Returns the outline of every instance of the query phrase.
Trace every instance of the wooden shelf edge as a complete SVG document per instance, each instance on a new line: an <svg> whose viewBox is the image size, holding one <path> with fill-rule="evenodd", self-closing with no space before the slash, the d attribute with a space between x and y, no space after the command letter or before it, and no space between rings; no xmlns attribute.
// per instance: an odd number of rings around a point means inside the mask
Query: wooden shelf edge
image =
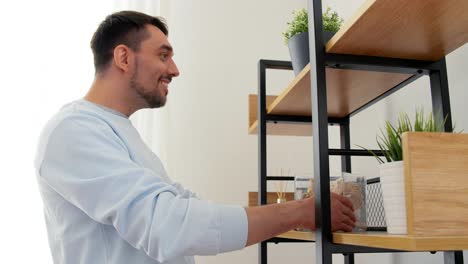
<svg viewBox="0 0 468 264"><path fill-rule="evenodd" d="M340 40L342 36L346 34L349 29L355 24L356 24L359 19L365 12L369 10L370 7L374 4L376 0L367 0L358 10L341 28L327 43L325 47L327 53L332 49L337 42L339 40Z"/></svg>
<svg viewBox="0 0 468 264"><path fill-rule="evenodd" d="M274 101L267 107L267 113L272 113L275 109L276 106L290 93L292 89L294 89L299 82L303 81L303 79L307 77L310 73L311 67L309 62L301 71L289 84L286 89L284 89L282 93L276 97Z"/></svg>
<svg viewBox="0 0 468 264"><path fill-rule="evenodd" d="M256 134L255 135L257 134L258 120L256 120L249 126L248 130L248 134L252 135Z"/></svg>
<svg viewBox="0 0 468 264"><path fill-rule="evenodd" d="M397 250L408 251L443 251L464 250L468 249L468 236L424 236L396 235L392 235L385 232L344 233L336 232L333 235L333 242L339 244L353 245ZM291 231L279 235L276 237L283 238L294 239L308 241L315 241L315 232Z"/></svg>
<svg viewBox="0 0 468 264"><path fill-rule="evenodd" d="M327 53L345 54L430 61L436 61L449 54L453 51L466 44L468 40L468 20L464 15L468 10L468 2L464 0L441 1L437 0L413 1L406 1L402 0L388 1L367 0L352 17L343 26L326 45L325 49ZM376 35L371 32L378 32Z"/></svg>
<svg viewBox="0 0 468 264"><path fill-rule="evenodd" d="M461 250L468 249L468 236L421 236L399 235L392 235L385 232L367 232L363 233L333 233L333 243L352 245L372 247L390 249L408 251L442 251Z"/></svg>
<svg viewBox="0 0 468 264"><path fill-rule="evenodd" d="M271 123L267 123L267 135L278 136L312 136L312 125L305 123L281 123L275 124ZM258 120L254 120L256 121L248 128L248 135L257 135L258 131Z"/></svg>
<svg viewBox="0 0 468 264"><path fill-rule="evenodd" d="M292 230L285 233L281 234L275 237L283 238L300 240L309 241L315 241L315 232L311 232L299 231Z"/></svg>

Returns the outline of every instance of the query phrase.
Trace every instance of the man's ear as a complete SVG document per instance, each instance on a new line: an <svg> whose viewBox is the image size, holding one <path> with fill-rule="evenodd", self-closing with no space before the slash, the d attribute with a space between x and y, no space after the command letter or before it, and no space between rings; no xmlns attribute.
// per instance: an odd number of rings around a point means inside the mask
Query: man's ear
<svg viewBox="0 0 468 264"><path fill-rule="evenodd" d="M130 71L131 65L133 65L133 57L134 55L132 51L128 46L121 44L117 46L116 46L113 51L113 61L117 68L124 72L126 72Z"/></svg>

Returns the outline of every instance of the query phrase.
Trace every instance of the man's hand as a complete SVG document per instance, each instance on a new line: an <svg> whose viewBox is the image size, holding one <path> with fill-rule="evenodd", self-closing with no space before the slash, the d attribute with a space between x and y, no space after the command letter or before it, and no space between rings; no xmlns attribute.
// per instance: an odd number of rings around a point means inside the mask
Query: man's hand
<svg viewBox="0 0 468 264"><path fill-rule="evenodd" d="M246 208L246 212L248 220L248 237L246 246L248 246L270 238L298 227L308 228L315 230L315 198L308 198L302 200L294 201L278 204L273 204L262 206L250 207ZM346 198L331 192L331 209L332 231L351 231L355 224L355 218L352 203Z"/></svg>
<svg viewBox="0 0 468 264"><path fill-rule="evenodd" d="M355 218L353 206L349 199L345 197L332 192L331 193L331 217L332 231L342 231L351 232L355 224L356 218ZM303 227L315 230L315 199L313 198L308 198L304 200L308 205L306 210L306 216L303 218L307 220L302 224L302 228Z"/></svg>
<svg viewBox="0 0 468 264"><path fill-rule="evenodd" d="M354 209L352 204L349 199L341 195L331 192L331 211L332 231L342 231L351 232L355 225L356 218L354 214Z"/></svg>

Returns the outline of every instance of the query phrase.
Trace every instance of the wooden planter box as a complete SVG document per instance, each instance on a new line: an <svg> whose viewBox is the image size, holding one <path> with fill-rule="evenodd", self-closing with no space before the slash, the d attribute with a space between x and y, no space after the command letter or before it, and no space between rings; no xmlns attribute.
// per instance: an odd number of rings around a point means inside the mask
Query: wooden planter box
<svg viewBox="0 0 468 264"><path fill-rule="evenodd" d="M468 134L435 133L412 132L403 134L403 148L405 183L408 236L468 236Z"/></svg>

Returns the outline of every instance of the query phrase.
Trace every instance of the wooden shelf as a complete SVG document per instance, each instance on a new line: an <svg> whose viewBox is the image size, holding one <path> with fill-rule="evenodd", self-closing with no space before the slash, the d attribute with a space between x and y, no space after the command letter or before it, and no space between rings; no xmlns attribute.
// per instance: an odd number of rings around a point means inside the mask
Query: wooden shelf
<svg viewBox="0 0 468 264"><path fill-rule="evenodd" d="M341 233L337 232L333 234L333 243L342 244L390 249L408 251L440 251L463 250L468 248L468 236L435 236L417 237L405 235L391 235L384 232L347 233ZM315 233L311 232L290 231L276 237L302 240L307 241L315 241Z"/></svg>
<svg viewBox="0 0 468 264"><path fill-rule="evenodd" d="M326 45L326 53L346 54L398 58L436 61L468 42L468 9L468 0L432 0L418 1L396 0L389 1L383 0L368 0L359 10ZM376 72L327 68L326 72L328 117L345 117L395 86L412 76L407 74ZM310 89L310 67L308 64L304 69L277 98L268 103L267 114L311 116ZM267 124L267 131L269 135L286 135L309 136L313 133L309 124L279 124L273 125ZM257 134L256 111L255 101L255 118L249 120L249 134Z"/></svg>
<svg viewBox="0 0 468 264"><path fill-rule="evenodd" d="M411 74L392 73L337 69L327 68L326 71L328 115L331 117L344 117L363 106L369 102L412 76ZM310 85L310 65L307 65L294 79L286 89L278 96L269 96L267 99L267 114L283 115L311 116ZM269 124L267 126L267 133L270 135L285 135L308 136L312 136L312 129L310 124L291 123ZM249 95L249 134L257 134L257 95Z"/></svg>
<svg viewBox="0 0 468 264"><path fill-rule="evenodd" d="M415 1L399 0L368 0L356 13L326 45L326 53L333 53L386 57L435 61L464 45L468 40L468 0L419 0Z"/></svg>

